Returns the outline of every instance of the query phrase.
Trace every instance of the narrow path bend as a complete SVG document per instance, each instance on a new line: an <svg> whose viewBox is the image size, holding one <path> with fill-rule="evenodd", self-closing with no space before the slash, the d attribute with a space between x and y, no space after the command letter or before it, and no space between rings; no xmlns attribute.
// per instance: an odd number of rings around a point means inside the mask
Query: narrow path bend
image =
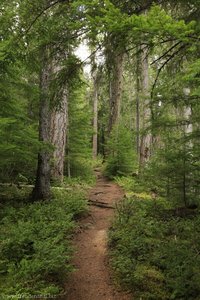
<svg viewBox="0 0 200 300"><path fill-rule="evenodd" d="M111 207L123 197L123 192L118 185L109 181L98 172L97 172L97 185L89 192L89 198L91 206L90 213L86 218L81 221L81 230L76 236L74 242L77 251L73 262L77 270L73 273L66 287L66 295L64 300L127 300L131 299L130 296L117 290L113 285L109 270L107 252L107 234L114 211ZM103 207L105 206L109 206L109 208Z"/></svg>

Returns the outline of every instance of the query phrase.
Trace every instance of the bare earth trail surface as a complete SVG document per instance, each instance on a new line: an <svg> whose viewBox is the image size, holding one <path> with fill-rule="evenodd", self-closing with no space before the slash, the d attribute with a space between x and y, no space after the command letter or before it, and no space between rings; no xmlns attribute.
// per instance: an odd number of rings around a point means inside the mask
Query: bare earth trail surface
<svg viewBox="0 0 200 300"><path fill-rule="evenodd" d="M98 172L96 172L97 176L97 183L95 187L91 189L89 196L90 212L88 216L81 221L81 231L75 236L74 244L77 250L73 263L76 269L76 270L72 275L66 287L66 292L64 300L127 300L131 299L131 296L118 290L114 286L111 277L110 270L108 264L107 241L107 235L111 220L113 218L115 203L121 199L122 199L124 194L120 187L114 183L109 181Z"/></svg>

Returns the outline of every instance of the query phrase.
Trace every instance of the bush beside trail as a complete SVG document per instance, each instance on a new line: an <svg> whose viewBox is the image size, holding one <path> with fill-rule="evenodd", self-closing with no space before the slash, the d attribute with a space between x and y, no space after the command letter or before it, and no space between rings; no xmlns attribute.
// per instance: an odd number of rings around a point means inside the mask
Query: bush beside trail
<svg viewBox="0 0 200 300"><path fill-rule="evenodd" d="M76 225L74 220L82 213L86 211L86 202L84 193L82 189L73 188L69 190L54 190L52 200L45 202L25 203L24 200L26 194L23 189L18 192L18 202L8 201L2 205L1 218L0 252L1 252L0 263L0 294L6 297L12 295L13 299L17 298L20 295L57 295L62 292L63 284L73 269L70 261L73 254L73 249L71 245L71 237ZM12 191L8 197L12 198Z"/></svg>
<svg viewBox="0 0 200 300"><path fill-rule="evenodd" d="M135 185L136 193L130 191L118 207L118 212L112 225L109 236L110 252L111 260L117 282L122 285L133 293L135 299L153 299L157 300L172 299L199 299L200 291L200 243L199 239L200 231L200 218L198 209L178 208L164 199L152 199L140 191L141 187L138 188L139 193L137 193L137 185ZM130 179L120 180L125 189L127 181L130 188Z"/></svg>

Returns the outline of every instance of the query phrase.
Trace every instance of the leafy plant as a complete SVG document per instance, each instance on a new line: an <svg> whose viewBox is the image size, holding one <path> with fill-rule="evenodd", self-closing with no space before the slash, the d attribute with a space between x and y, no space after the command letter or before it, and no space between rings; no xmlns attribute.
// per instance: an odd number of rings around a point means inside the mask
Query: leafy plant
<svg viewBox="0 0 200 300"><path fill-rule="evenodd" d="M79 189L67 191L63 189L57 189L53 191L54 197L51 202L28 204L21 203L18 207L10 206L5 206L2 216L1 225L1 235L0 244L1 254L0 263L1 269L0 274L1 280L0 293L6 296L21 294L37 295L47 294L58 295L62 290L62 285L69 273L74 270L70 262L73 252L70 240L75 225L74 218L86 210L86 203L83 193Z"/></svg>
<svg viewBox="0 0 200 300"><path fill-rule="evenodd" d="M156 201L140 199L133 197L123 200L118 209L118 213L113 223L110 233L110 252L112 265L115 271L117 280L128 289L131 290L136 297L144 299L197 299L200 292L199 276L200 258L199 256L200 244L198 239L200 218L198 214L189 211L182 213L173 208L169 208L168 203L162 200L157 199Z"/></svg>

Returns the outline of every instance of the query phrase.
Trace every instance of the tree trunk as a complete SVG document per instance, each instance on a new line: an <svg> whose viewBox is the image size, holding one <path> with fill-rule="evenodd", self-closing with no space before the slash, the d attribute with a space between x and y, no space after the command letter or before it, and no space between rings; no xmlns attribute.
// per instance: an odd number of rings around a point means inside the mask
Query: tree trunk
<svg viewBox="0 0 200 300"><path fill-rule="evenodd" d="M69 121L68 118L68 84L65 79L60 84L59 80L59 76L62 69L62 62L67 59L68 53L57 53L57 54L52 63L52 74L55 78L55 80L58 78L57 86L59 87L54 100L55 103L52 109L51 116L50 139L51 143L54 147L52 158L51 169L51 178L55 181L61 183L63 182L64 170L65 154L68 149L68 135L69 131L68 126Z"/></svg>
<svg viewBox="0 0 200 300"><path fill-rule="evenodd" d="M91 62L92 66L92 70L93 88L93 139L92 137L93 143L93 159L95 159L97 158L98 150L98 100L99 82L101 74L101 70L97 65L95 61L95 56L93 56Z"/></svg>
<svg viewBox="0 0 200 300"><path fill-rule="evenodd" d="M66 120L66 149L67 165L67 175L70 179L71 175L71 171L70 154L70 139L69 132L70 134L69 125L69 105L67 104L69 104L67 101Z"/></svg>
<svg viewBox="0 0 200 300"><path fill-rule="evenodd" d="M142 123L143 121L142 127L142 131L140 143L140 168L144 167L145 163L149 160L151 152L151 142L152 138L148 128L150 123L151 112L150 105L149 84L148 60L148 54L146 48L143 47L142 51L141 62L141 91L143 96L142 111Z"/></svg>
<svg viewBox="0 0 200 300"><path fill-rule="evenodd" d="M140 59L139 61L140 56L138 54L137 56L137 60L136 77L136 148L138 160L139 163L140 155Z"/></svg>
<svg viewBox="0 0 200 300"><path fill-rule="evenodd" d="M68 117L68 92L66 87L62 90L60 102L59 100L57 101L59 101L57 106L53 108L51 115L50 141L54 147L53 155L53 159L51 169L51 175L52 179L61 182L63 181L64 165L65 156L66 140L67 131Z"/></svg>
<svg viewBox="0 0 200 300"><path fill-rule="evenodd" d="M193 131L193 126L190 122L191 117L192 115L192 111L191 107L187 106L188 107L184 107L184 117L186 122L185 129L185 133L188 134L192 133Z"/></svg>
<svg viewBox="0 0 200 300"><path fill-rule="evenodd" d="M113 53L113 62L112 60L113 66L110 85L110 110L109 119L108 130L108 134L109 136L114 126L119 123L120 111L121 101L122 91L123 71L123 67L124 53L120 52L122 53Z"/></svg>
<svg viewBox="0 0 200 300"><path fill-rule="evenodd" d="M39 140L43 145L43 149L41 149L38 155L38 162L36 178L35 186L32 193L32 200L42 200L50 198L50 151L48 148L50 141L50 108L49 85L49 76L51 69L49 62L48 55L48 49L45 49L42 54L42 63L43 65L41 70L40 79L40 96L39 119Z"/></svg>
<svg viewBox="0 0 200 300"><path fill-rule="evenodd" d="M97 80L98 79L94 78L94 85L93 102L93 159L95 159L97 158L98 148L98 93Z"/></svg>

